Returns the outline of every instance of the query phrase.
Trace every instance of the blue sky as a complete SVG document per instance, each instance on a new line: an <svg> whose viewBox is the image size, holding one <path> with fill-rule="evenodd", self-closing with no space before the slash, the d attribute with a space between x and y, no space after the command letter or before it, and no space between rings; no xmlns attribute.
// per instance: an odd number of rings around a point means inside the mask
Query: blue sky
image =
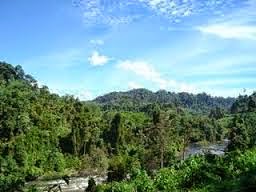
<svg viewBox="0 0 256 192"><path fill-rule="evenodd" d="M212 95L221 96L237 96L244 93L245 88L248 95L255 89L256 73L256 0L102 0L45 0L41 1L29 0L0 0L0 22L1 26L0 35L0 60L16 65L21 64L26 72L31 74L42 84L46 85L54 92L61 94L73 94L84 100L93 98L111 91L123 91L135 88L147 88L154 91L161 89L178 92L185 91L193 93L206 92Z"/></svg>

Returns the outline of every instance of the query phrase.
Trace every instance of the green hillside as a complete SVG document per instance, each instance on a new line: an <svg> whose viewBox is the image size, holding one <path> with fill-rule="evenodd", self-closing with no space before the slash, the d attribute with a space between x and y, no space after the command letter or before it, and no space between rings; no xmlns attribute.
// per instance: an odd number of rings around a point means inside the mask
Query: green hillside
<svg viewBox="0 0 256 192"><path fill-rule="evenodd" d="M183 92L181 93L168 92L164 90L161 90L157 92L153 92L149 90L145 89L135 89L130 91L124 92L113 92L97 98L94 101L102 106L104 110L114 109L117 110L126 110L131 111L138 110L142 110L148 105L152 104L157 103L162 106L167 106L187 108L191 111L199 113L209 113L210 110L217 107L222 109L226 111L229 111L231 107L235 100L235 98L213 97L205 93L197 94L192 94Z"/></svg>

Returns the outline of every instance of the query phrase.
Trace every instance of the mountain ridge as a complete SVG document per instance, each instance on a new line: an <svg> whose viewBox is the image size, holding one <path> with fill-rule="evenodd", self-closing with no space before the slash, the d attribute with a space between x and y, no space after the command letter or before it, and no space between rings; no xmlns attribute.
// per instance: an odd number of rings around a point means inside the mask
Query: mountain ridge
<svg viewBox="0 0 256 192"><path fill-rule="evenodd" d="M128 91L112 92L96 98L92 101L96 103L101 105L103 108L108 109L112 108L115 109L122 109L134 107L142 106L155 103L166 105L180 106L186 108L196 111L209 112L209 109L218 107L223 109L229 111L234 102L235 102L236 98L230 97L225 98L221 97L212 96L206 93L195 94L184 92L177 93L164 90L161 90L154 92L144 88L134 89Z"/></svg>

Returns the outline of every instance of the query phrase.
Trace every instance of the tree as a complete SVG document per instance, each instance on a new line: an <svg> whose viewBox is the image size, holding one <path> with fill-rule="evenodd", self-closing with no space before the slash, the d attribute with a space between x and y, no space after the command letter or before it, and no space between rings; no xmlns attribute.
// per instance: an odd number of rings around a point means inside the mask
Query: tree
<svg viewBox="0 0 256 192"><path fill-rule="evenodd" d="M240 115L236 115L233 120L232 124L231 125L231 129L229 138L230 142L228 145L228 151L239 150L243 150L247 149L250 142L250 139L247 130L245 126L243 117Z"/></svg>
<svg viewBox="0 0 256 192"><path fill-rule="evenodd" d="M256 97L254 100L253 96L250 96L249 98L248 107L248 111L251 112L255 111L256 109Z"/></svg>
<svg viewBox="0 0 256 192"><path fill-rule="evenodd" d="M123 142L122 127L122 117L120 113L116 113L114 117L111 122L111 125L109 134L109 138L111 149L111 151L115 154L117 154Z"/></svg>
<svg viewBox="0 0 256 192"><path fill-rule="evenodd" d="M189 144L191 139L192 127L192 123L190 119L186 118L182 118L181 121L181 128L182 126L181 134L183 138L182 141L183 145L182 150L182 159L185 160L185 153L186 149Z"/></svg>
<svg viewBox="0 0 256 192"><path fill-rule="evenodd" d="M148 147L150 153L149 159L147 163L150 169L163 168L167 162L167 156L166 156L170 151L171 147L175 142L176 141L175 134L175 114L173 114L169 111L165 112L166 111L161 111L159 107L157 105L154 110L152 120L152 124L146 131L146 135L148 138L147 145L147 149Z"/></svg>
<svg viewBox="0 0 256 192"><path fill-rule="evenodd" d="M128 171L127 162L127 157L124 155L117 155L112 157L109 163L107 179L109 182L116 181L120 181L124 180L127 176Z"/></svg>
<svg viewBox="0 0 256 192"><path fill-rule="evenodd" d="M209 117L212 118L216 119L220 119L224 117L224 112L220 107L216 107L210 111Z"/></svg>

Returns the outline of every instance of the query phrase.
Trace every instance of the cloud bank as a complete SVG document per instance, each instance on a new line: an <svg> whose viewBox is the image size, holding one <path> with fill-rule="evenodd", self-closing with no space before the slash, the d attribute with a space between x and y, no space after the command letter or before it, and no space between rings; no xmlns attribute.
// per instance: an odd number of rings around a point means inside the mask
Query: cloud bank
<svg viewBox="0 0 256 192"><path fill-rule="evenodd" d="M121 61L117 66L118 68L135 74L140 78L144 79L153 83L156 84L159 89L170 89L174 91L185 92L195 92L196 88L193 86L182 82L178 82L174 80L163 78L161 74L151 65L148 63L144 61L138 61L124 60L126 61Z"/></svg>

